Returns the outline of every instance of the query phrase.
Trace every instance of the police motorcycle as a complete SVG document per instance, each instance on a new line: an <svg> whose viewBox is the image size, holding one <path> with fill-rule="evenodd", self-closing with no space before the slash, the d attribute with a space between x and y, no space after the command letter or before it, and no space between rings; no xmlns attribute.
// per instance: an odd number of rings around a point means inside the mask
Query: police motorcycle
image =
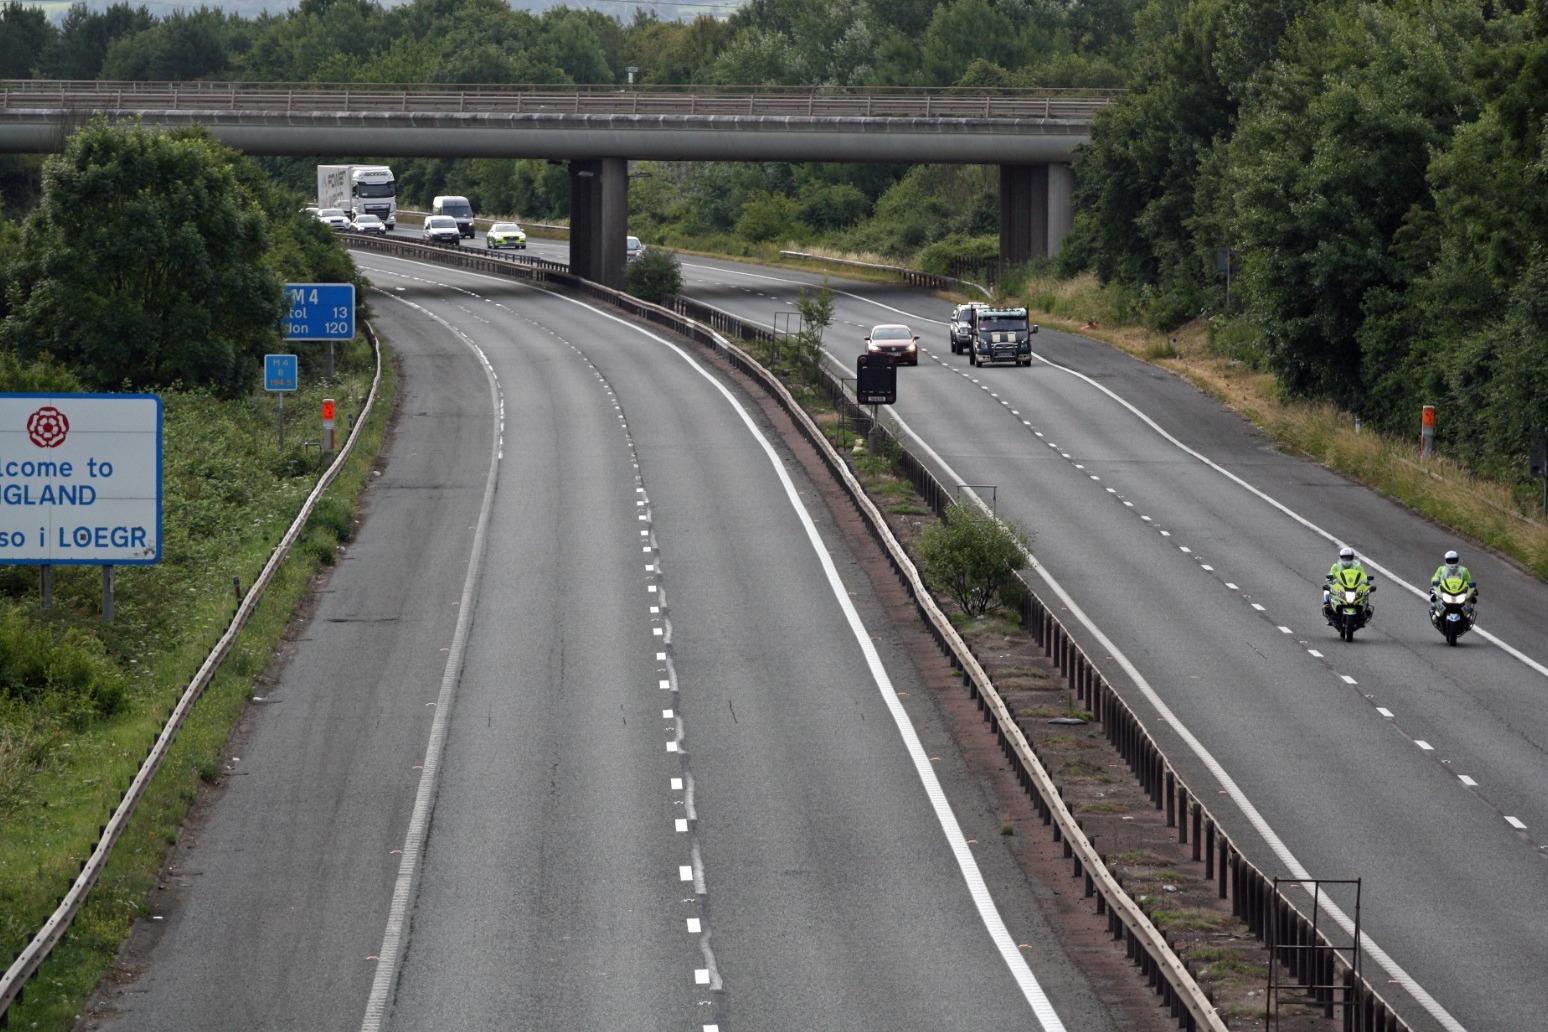
<svg viewBox="0 0 1548 1032"><path fill-rule="evenodd" d="M1477 593L1462 576L1444 578L1431 589L1430 623L1445 637L1448 645L1455 646L1459 638L1473 627L1475 621Z"/></svg>
<svg viewBox="0 0 1548 1032"><path fill-rule="evenodd" d="M1353 641L1355 632L1368 624L1372 615L1370 595L1376 588L1374 581L1364 570L1357 567L1328 573L1327 578L1328 584L1324 591L1324 616L1345 641Z"/></svg>

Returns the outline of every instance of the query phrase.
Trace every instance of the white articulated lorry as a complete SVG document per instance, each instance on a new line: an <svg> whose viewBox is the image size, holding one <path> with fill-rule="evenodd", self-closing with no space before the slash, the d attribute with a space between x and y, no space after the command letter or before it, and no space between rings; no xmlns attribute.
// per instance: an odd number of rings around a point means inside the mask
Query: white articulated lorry
<svg viewBox="0 0 1548 1032"><path fill-rule="evenodd" d="M365 213L378 215L390 231L395 227L397 206L395 179L391 169L384 165L319 165L317 169L318 181L318 205L320 209L335 208L342 209L352 217Z"/></svg>

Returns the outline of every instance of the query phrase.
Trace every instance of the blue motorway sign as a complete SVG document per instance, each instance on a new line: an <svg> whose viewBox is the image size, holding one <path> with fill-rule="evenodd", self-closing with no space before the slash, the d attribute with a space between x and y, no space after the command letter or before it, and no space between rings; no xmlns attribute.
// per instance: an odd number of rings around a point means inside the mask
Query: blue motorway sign
<svg viewBox="0 0 1548 1032"><path fill-rule="evenodd" d="M283 322L284 338L288 341L348 341L355 335L355 297L353 284L319 283L292 283L285 286L291 310Z"/></svg>
<svg viewBox="0 0 1548 1032"><path fill-rule="evenodd" d="M291 354L265 354L265 391L296 391L298 386L298 356Z"/></svg>

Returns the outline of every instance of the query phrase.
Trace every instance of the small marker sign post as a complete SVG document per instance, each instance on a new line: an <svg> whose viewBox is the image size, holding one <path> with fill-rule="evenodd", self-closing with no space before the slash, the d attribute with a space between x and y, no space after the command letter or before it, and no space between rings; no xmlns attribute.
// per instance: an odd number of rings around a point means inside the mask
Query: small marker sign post
<svg viewBox="0 0 1548 1032"><path fill-rule="evenodd" d="M326 454L332 456L335 450L335 401L331 398L325 398L322 404L323 436L323 447Z"/></svg>
<svg viewBox="0 0 1548 1032"><path fill-rule="evenodd" d="M1429 457L1433 454L1435 429L1435 405L1424 405L1422 411L1421 450L1421 457Z"/></svg>
<svg viewBox="0 0 1548 1032"><path fill-rule="evenodd" d="M278 399L279 427L279 448L283 451L284 419L284 393L296 391L298 384L298 359L296 355L278 354L266 354L265 359L265 390L277 393Z"/></svg>

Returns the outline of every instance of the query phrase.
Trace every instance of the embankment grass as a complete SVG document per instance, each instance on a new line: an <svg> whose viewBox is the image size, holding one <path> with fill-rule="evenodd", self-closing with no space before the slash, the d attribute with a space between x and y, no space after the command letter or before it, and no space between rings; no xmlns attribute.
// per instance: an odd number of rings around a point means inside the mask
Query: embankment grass
<svg viewBox="0 0 1548 1032"><path fill-rule="evenodd" d="M233 403L166 394L164 558L158 566L119 571L115 622L101 626L91 585L101 581L96 567L61 572L56 612L33 615L97 634L130 681L124 710L77 729L40 724L26 708L11 704L0 712L0 740L18 763L11 777L0 779L0 955L7 962L37 931L72 882L180 695L228 624L237 606L237 583L246 591L316 480L320 457L313 432L298 424L280 452L272 398ZM212 684L195 708L80 915L9 1016L12 1028L70 1030L87 997L107 970L144 902L193 802L230 761L225 745L317 572L333 560L334 549L352 530L351 515L377 458L396 392L396 377L388 366L377 405L327 497L325 516L313 520L275 578ZM291 412L317 412L324 394L337 400L340 413L359 413L371 375L358 365L327 388L312 384L292 398ZM37 605L14 597L11 605Z"/></svg>

